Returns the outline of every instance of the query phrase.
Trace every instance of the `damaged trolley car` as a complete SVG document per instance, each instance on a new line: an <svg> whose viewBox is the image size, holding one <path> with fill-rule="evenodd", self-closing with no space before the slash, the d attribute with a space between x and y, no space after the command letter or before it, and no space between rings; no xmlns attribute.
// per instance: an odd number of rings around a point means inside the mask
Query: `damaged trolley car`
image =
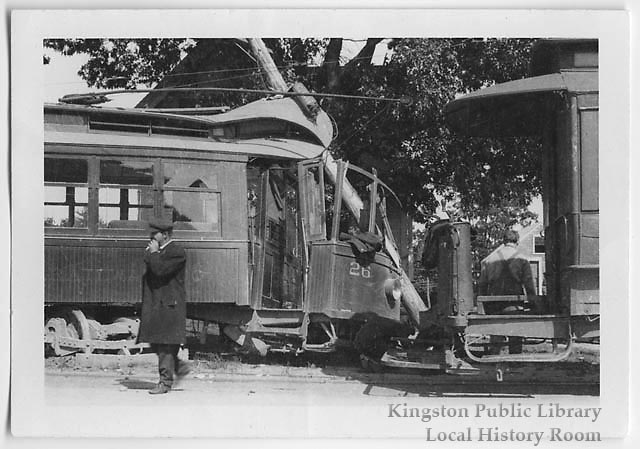
<svg viewBox="0 0 640 449"><path fill-rule="evenodd" d="M148 239L148 221L157 215L175 222L174 236L187 251L186 282L188 318L217 323L233 341L260 351L332 351L340 339L350 339L368 314L399 321L402 289L417 297L401 266L408 253L397 249L390 226L407 227L394 194L375 175L331 158L325 150L334 135L330 118L320 109L312 118L296 99L276 98L256 101L228 112L203 114L206 110L162 112L65 104L48 104L44 106L45 339L60 354L76 351L140 351L145 345L135 345L138 323L135 314L141 300L142 258Z"/></svg>

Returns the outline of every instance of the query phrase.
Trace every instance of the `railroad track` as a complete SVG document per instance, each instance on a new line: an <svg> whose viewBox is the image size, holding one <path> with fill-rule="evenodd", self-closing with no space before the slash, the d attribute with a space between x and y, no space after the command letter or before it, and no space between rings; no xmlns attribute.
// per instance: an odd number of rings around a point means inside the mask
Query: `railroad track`
<svg viewBox="0 0 640 449"><path fill-rule="evenodd" d="M361 385L360 394L371 396L394 397L402 396L435 397L510 397L523 398L550 395L599 396L600 392L599 366L579 362L544 366L540 364L502 367L502 379L498 380L496 366L486 366L472 374L449 374L438 371L423 371L404 369L385 369L380 372L367 372L355 365L329 363L321 365L293 366L280 363L260 364L231 360L213 362L197 359L192 361L194 369L188 377L193 381L198 381L231 384L258 383L299 384L342 384ZM71 373L76 375L95 376L122 374L152 377L156 375L157 363L153 354L148 354L145 364L131 366L120 363L107 367L93 359L90 365L84 363L92 358L85 354L73 356L79 363L83 363L84 369L78 371L77 366L69 365L61 369L48 369L47 373L64 375ZM114 361L114 356L105 356L109 360ZM146 357L130 356L141 360Z"/></svg>
<svg viewBox="0 0 640 449"><path fill-rule="evenodd" d="M578 347L575 355L568 362L473 364L473 370L452 371L381 367L367 371L361 366L358 354L347 350L331 354L318 354L306 353L296 356L284 354L271 354L265 358L242 355L232 352L221 352L222 348L199 348L189 354L195 369L191 376L198 377L224 379L230 382L247 380L285 378L291 381L336 383L345 382L359 382L366 386L364 394L397 394L401 392L420 395L486 395L494 396L511 395L519 396L553 394L586 395L597 396L600 392L600 370L596 345L588 348ZM75 362L90 372L106 368L117 369L127 365L137 371L155 370L157 361L153 353L128 356L114 356L95 354L75 354Z"/></svg>
<svg viewBox="0 0 640 449"><path fill-rule="evenodd" d="M321 382L359 382L367 386L366 395L381 390L392 390L392 394L402 391L415 394L438 395L462 394L498 396L505 395L527 396L544 394L567 395L583 395L598 396L600 392L600 364L582 361L551 363L484 364L478 367L476 371L461 373L447 373L440 370L431 370L401 369L384 367L376 372L366 371L351 358L338 359L327 357L325 363L318 363L318 357L299 357L295 359L297 366L290 366L285 358L268 359L268 364L239 363L231 370L239 382L244 378L252 378L258 373L265 379L277 377L286 378L290 381ZM224 375L224 370L215 370L215 376Z"/></svg>

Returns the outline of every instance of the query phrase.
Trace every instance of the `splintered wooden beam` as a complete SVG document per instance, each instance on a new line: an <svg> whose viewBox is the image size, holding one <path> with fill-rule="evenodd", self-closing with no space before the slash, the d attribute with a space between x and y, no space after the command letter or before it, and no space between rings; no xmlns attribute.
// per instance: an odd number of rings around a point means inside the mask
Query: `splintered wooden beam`
<svg viewBox="0 0 640 449"><path fill-rule="evenodd" d="M342 200L354 216L359 223L361 212L364 206L363 202L353 187L344 176L342 188ZM323 154L323 159L325 171L329 178L329 179L334 185L338 185L338 163L327 150Z"/></svg>

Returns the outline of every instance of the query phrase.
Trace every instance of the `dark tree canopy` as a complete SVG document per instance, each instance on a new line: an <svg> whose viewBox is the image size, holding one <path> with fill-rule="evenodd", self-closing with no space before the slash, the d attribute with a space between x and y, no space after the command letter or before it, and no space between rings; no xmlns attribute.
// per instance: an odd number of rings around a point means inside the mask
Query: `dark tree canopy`
<svg viewBox="0 0 640 449"><path fill-rule="evenodd" d="M358 100L324 99L321 106L336 120L339 133L329 149L335 154L367 169L375 168L383 179L394 189L409 211L418 212L415 219L421 220L434 211L440 198L457 215L474 220L489 246L504 228L532 217L526 208L533 196L540 194L540 154L538 141L526 139L495 139L463 138L453 135L444 122L444 106L458 95L493 84L528 76L532 39L367 39L359 53L349 61L341 60L344 39L322 39L264 39L276 64L287 82L300 81L313 91L381 97L408 98L411 104L392 103ZM265 88L263 74L241 39L186 39L84 39L46 40L44 45L66 55L85 53L90 57L78 74L95 88L150 86L205 86ZM211 93L198 93L188 96L157 95L154 101L163 101L164 106L235 106L257 99L248 95ZM389 50L384 61L375 63L372 58L378 45L387 45Z"/></svg>

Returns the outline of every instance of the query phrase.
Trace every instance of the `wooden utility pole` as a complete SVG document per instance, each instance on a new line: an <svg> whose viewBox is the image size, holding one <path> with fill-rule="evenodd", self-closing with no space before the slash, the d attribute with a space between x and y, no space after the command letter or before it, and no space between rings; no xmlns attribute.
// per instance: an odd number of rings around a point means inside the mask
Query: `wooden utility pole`
<svg viewBox="0 0 640 449"><path fill-rule="evenodd" d="M390 255L397 267L401 272L401 280L402 301L415 325L419 327L420 323L420 313L427 310L426 306L402 268L398 251L394 245L390 243L390 239L385 239L385 248ZM251 51L261 68L262 67L267 81L271 88L278 91L288 91L289 87L279 71L262 39L256 38L247 39ZM344 179L342 197L343 201L358 221L364 205L357 192L346 179ZM314 97L295 97L306 115L312 120L314 114L326 114L320 107ZM337 170L338 164L326 149L323 156L325 171L332 182L337 183ZM305 92L306 88L298 82L293 88L296 91Z"/></svg>
<svg viewBox="0 0 640 449"><path fill-rule="evenodd" d="M247 40L253 55L262 69L270 85L274 90L287 91L288 87L285 81L274 62L270 54L268 49L262 40L263 39L249 38Z"/></svg>

